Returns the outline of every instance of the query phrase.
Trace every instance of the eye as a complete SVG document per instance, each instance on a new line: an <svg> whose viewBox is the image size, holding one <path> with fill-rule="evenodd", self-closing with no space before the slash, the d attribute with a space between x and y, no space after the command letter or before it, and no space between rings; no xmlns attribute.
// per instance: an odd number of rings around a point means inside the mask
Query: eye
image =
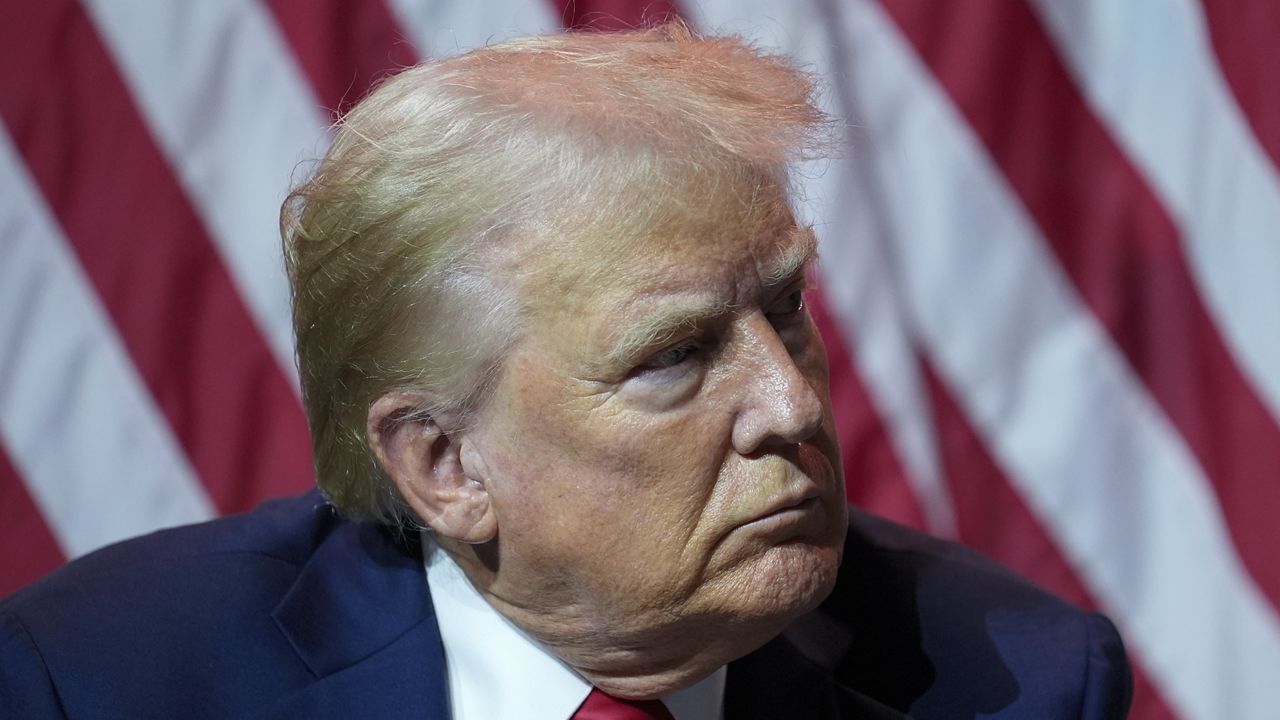
<svg viewBox="0 0 1280 720"><path fill-rule="evenodd" d="M638 370L659 370L678 366L683 363L700 349L696 342L686 342L668 348L653 356L639 366Z"/></svg>
<svg viewBox="0 0 1280 720"><path fill-rule="evenodd" d="M780 298L776 301L768 308L767 313L770 317L783 318L794 315L802 310L805 305L804 300L803 291L798 289Z"/></svg>
<svg viewBox="0 0 1280 720"><path fill-rule="evenodd" d="M706 339L690 338L662 349L631 369L621 387L624 396L641 407L656 411L668 410L679 406L697 394L710 362L715 343Z"/></svg>

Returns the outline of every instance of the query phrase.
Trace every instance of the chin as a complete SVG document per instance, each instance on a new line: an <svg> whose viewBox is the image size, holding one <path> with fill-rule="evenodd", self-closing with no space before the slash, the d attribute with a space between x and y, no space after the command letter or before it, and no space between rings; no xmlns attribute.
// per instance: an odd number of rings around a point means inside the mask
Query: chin
<svg viewBox="0 0 1280 720"><path fill-rule="evenodd" d="M817 607L830 593L835 585L842 554L842 543L820 544L793 540L773 546L748 562L737 567L730 582L723 589L721 609L732 621L756 622L772 626L775 633L799 616Z"/></svg>
<svg viewBox="0 0 1280 720"><path fill-rule="evenodd" d="M835 587L848 526L846 505L830 497L815 505L737 526L725 536L711 565L711 580L702 586L700 608L728 623L742 626L743 631L759 630L771 637L796 618L820 605Z"/></svg>

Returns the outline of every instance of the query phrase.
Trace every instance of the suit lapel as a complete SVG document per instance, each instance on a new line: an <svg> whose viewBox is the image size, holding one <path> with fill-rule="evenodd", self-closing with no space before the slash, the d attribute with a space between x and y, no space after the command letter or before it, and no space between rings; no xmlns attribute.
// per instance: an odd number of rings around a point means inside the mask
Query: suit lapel
<svg viewBox="0 0 1280 720"><path fill-rule="evenodd" d="M807 657L785 635L774 639L758 650L729 665L726 687L725 720L770 720L782 717L791 717L821 720L901 720L907 716L833 679L831 672Z"/></svg>
<svg viewBox="0 0 1280 720"><path fill-rule="evenodd" d="M319 546L272 615L282 633L316 679L309 687L274 704L262 717L348 718L353 717L405 718L449 720L443 651L416 538L398 543L387 530L367 523L341 523Z"/></svg>
<svg viewBox="0 0 1280 720"><path fill-rule="evenodd" d="M398 541L386 530L371 524L343 522L322 541L272 615L282 634L316 679L310 686L271 705L259 717L332 719L356 717L411 718L418 720L449 720L446 677L442 645L426 582L416 535ZM814 644L805 640L805 622L801 619L789 632L729 666L724 710L727 720L771 720L781 717L803 717L815 720L902 719L905 715L834 679L827 658L813 654ZM833 636L824 630L821 634L829 644ZM841 648L852 638L839 638Z"/></svg>

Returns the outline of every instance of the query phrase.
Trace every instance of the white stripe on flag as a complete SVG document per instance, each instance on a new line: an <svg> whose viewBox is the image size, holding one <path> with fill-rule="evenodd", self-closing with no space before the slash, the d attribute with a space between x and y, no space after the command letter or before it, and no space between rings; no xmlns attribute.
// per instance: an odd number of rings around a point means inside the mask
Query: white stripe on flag
<svg viewBox="0 0 1280 720"><path fill-rule="evenodd" d="M1096 0L1073 2L1038 0L1035 5L1050 34L1092 106L1138 166L1181 229L1187 258L1206 304L1245 373L1275 417L1280 419L1280 225L1280 177L1249 127L1224 80L1212 50L1202 11L1196 0L1157 3Z"/></svg>
<svg viewBox="0 0 1280 720"><path fill-rule="evenodd" d="M515 36L551 33L561 30L561 25L553 10L551 0L492 0L482 3L471 0L389 0L389 5L407 34L411 37L421 58L452 55Z"/></svg>
<svg viewBox="0 0 1280 720"><path fill-rule="evenodd" d="M931 533L948 537L956 536L956 521L950 496L943 480L929 400L908 333L909 325L901 303L905 298L897 282L883 237L883 209L870 186L860 180L864 145L871 141L852 127L846 142L847 162L822 163L800 169L807 182L800 193L813 207L798 209L811 214L822 245L823 291L848 344L849 352L884 423L894 450L904 467ZM842 58L832 56L821 14L805 2L782 8L768 1L709 0L690 4L689 16L702 30L737 33L796 58L829 81L844 74ZM838 118L845 114L838 89L823 96L826 110Z"/></svg>
<svg viewBox="0 0 1280 720"><path fill-rule="evenodd" d="M301 160L316 157L328 141L327 120L270 15L259 3L246 1L206 3L149 3L90 0L86 6L132 91L146 121L219 250L246 303L284 372L295 378L290 311L278 232L279 207Z"/></svg>
<svg viewBox="0 0 1280 720"><path fill-rule="evenodd" d="M32 497L65 554L75 557L114 541L162 527L202 520L214 516L212 505L144 385L33 182L7 132L0 128L0 265L0 435Z"/></svg>
<svg viewBox="0 0 1280 720"><path fill-rule="evenodd" d="M999 462L1055 541L1118 622L1170 701L1189 718L1263 717L1280 704L1274 669L1280 666L1280 622L1245 572L1233 548L1207 479L1177 434L1073 288L1005 180L947 96L877 4L860 2L847 6L845 34L851 56L846 81L859 96L864 120L877 143L858 160L874 162L895 219L901 266L924 339L945 380ZM1204 671L1208 657L1217 665L1214 672Z"/></svg>

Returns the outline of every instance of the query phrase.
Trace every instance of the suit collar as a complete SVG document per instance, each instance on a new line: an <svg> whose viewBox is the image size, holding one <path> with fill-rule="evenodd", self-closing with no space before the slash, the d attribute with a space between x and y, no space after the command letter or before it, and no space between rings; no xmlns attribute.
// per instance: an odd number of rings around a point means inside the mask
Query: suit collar
<svg viewBox="0 0 1280 720"><path fill-rule="evenodd" d="M768 720L781 717L801 717L813 720L903 720L906 715L835 679L830 668L821 665L803 653L791 638L785 634L774 639L758 650L730 664L726 688L725 717L729 720Z"/></svg>
<svg viewBox="0 0 1280 720"><path fill-rule="evenodd" d="M433 606L426 585L420 546L414 533L401 538L373 524L338 521L318 545L273 613L277 626L318 682L268 708L261 717L336 718L362 716L447 720L449 716L443 649ZM732 720L763 720L777 717L890 719L906 716L833 679L830 657L817 657L805 637L806 626L803 619L784 635L729 666L725 697L725 715ZM851 638L839 642L844 650Z"/></svg>
<svg viewBox="0 0 1280 720"><path fill-rule="evenodd" d="M448 719L448 707L443 654L434 611L425 582L420 550L414 534L397 539L390 531L369 523L338 522L320 543L272 614L277 626L317 681L298 695L286 698L264 717L404 717Z"/></svg>

